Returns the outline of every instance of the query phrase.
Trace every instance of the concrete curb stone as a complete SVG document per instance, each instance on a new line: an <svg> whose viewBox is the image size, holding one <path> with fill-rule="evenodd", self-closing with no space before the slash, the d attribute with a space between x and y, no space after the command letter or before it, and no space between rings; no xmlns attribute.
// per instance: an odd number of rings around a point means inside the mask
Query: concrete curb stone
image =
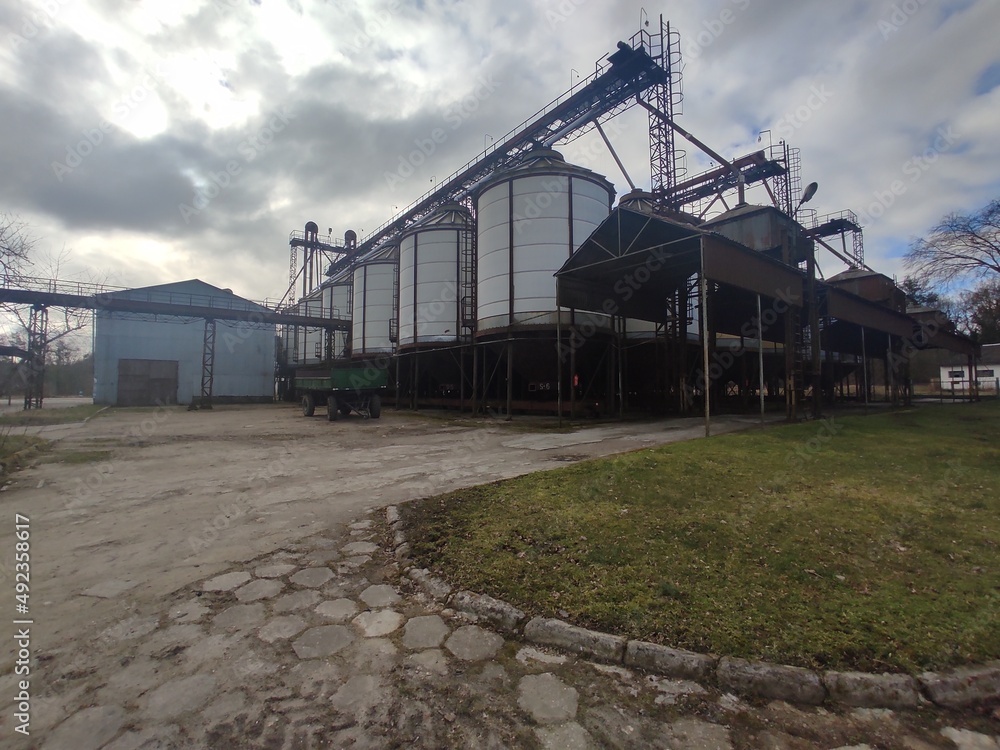
<svg viewBox="0 0 1000 750"><path fill-rule="evenodd" d="M452 608L487 620L504 630L513 633L519 632L519 626L526 617L524 612L507 603L485 595L480 595L467 591L460 591L453 596L450 603Z"/></svg>
<svg viewBox="0 0 1000 750"><path fill-rule="evenodd" d="M626 642L624 638L571 625L560 620L536 617L531 620L524 627L524 638L535 643L563 648L579 654L583 654L599 660L614 663L622 663L624 657Z"/></svg>
<svg viewBox="0 0 1000 750"><path fill-rule="evenodd" d="M641 641L628 641L624 656L624 665L631 667L640 668L653 673L660 674L673 678L695 680L704 682L713 679L718 660L710 656Z"/></svg>
<svg viewBox="0 0 1000 750"><path fill-rule="evenodd" d="M422 589L433 598L446 603L453 591L452 587L441 579L431 575L430 571L426 569L411 568L408 572L409 577Z"/></svg>
<svg viewBox="0 0 1000 750"><path fill-rule="evenodd" d="M828 671L823 676L823 682L832 701L862 708L910 708L915 707L921 702L916 680L908 675L900 674L876 674L856 672L844 672Z"/></svg>
<svg viewBox="0 0 1000 750"><path fill-rule="evenodd" d="M717 670L717 676L720 686L734 692L753 695L774 700L782 700L793 703L818 705L826 700L826 690L818 674L807 669L763 662L753 662L738 658L724 657L720 660Z"/></svg>
<svg viewBox="0 0 1000 750"><path fill-rule="evenodd" d="M959 708L995 699L1000 696L1000 661L976 667L960 668L947 673L924 672L919 678L920 684L931 701L941 706L951 708Z"/></svg>

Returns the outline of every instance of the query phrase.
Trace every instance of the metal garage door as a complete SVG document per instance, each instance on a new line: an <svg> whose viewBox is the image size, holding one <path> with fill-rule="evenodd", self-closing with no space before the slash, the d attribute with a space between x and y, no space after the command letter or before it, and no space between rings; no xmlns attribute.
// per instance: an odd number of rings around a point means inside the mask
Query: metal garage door
<svg viewBox="0 0 1000 750"><path fill-rule="evenodd" d="M162 404L177 404L179 361L169 360L119 359L118 364L117 406L148 406Z"/></svg>

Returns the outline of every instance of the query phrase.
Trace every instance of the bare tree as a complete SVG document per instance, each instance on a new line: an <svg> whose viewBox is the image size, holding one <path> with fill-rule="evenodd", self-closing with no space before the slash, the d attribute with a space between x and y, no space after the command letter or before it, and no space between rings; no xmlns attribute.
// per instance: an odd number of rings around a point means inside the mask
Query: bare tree
<svg viewBox="0 0 1000 750"><path fill-rule="evenodd" d="M88 327L93 319L91 310L79 308L53 307L49 309L47 332L44 343L46 347L67 337L72 341L74 334ZM70 257L70 252L64 248L57 255L45 254L34 265L42 279L60 279L64 268ZM29 308L22 306L9 306L8 309L18 321L24 331L29 331Z"/></svg>
<svg viewBox="0 0 1000 750"><path fill-rule="evenodd" d="M960 300L960 304L966 321L966 330L980 342L985 344L1000 343L1000 277L981 282L975 289L963 293Z"/></svg>
<svg viewBox="0 0 1000 750"><path fill-rule="evenodd" d="M1000 199L995 199L979 211L969 215L950 214L934 227L926 238L916 240L906 254L904 264L914 278L925 285L947 287L962 281L988 278L1000 273Z"/></svg>
<svg viewBox="0 0 1000 750"><path fill-rule="evenodd" d="M16 284L23 276L32 263L30 255L35 242L34 238L28 233L26 224L15 217L8 214L0 214L0 272L1 276L0 280L5 285Z"/></svg>
<svg viewBox="0 0 1000 750"><path fill-rule="evenodd" d="M25 391L25 409L41 405L45 366L50 352L50 345L58 343L58 349L73 350L73 335L87 328L92 320L92 312L84 309L3 303L0 307L16 325L14 336L27 342L26 348L29 355L12 373ZM0 215L0 282L3 286L47 291L49 284L44 281L58 279L70 256L65 248L55 256L46 254L38 259L34 251L35 241L24 222L8 215ZM7 382L5 387L9 395L13 383Z"/></svg>

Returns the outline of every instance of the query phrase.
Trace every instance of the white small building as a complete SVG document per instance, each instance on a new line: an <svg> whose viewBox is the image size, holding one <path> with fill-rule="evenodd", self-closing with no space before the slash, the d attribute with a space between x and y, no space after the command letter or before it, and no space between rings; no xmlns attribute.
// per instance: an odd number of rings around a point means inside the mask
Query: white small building
<svg viewBox="0 0 1000 750"><path fill-rule="evenodd" d="M976 378L979 390L996 392L1000 383L1000 344L984 344L982 348L982 357L976 364ZM941 365L940 370L940 381L942 389L946 391L953 390L957 393L968 393L970 386L970 370L967 360L959 358L950 359L953 364Z"/></svg>
<svg viewBox="0 0 1000 750"><path fill-rule="evenodd" d="M95 316L94 339L94 403L123 406L191 403L201 396L205 326L205 318L98 310ZM238 402L271 401L274 393L275 329L274 324L216 320L212 400ZM110 298L254 312L267 311L264 307L200 280L193 280L110 293Z"/></svg>

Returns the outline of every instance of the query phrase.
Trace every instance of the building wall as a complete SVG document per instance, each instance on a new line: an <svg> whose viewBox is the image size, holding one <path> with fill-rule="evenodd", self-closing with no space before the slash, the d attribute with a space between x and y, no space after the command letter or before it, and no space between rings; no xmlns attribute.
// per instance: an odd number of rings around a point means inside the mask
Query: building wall
<svg viewBox="0 0 1000 750"><path fill-rule="evenodd" d="M968 391L970 386L968 366L954 365L940 367L940 380L941 386L944 390L953 389L958 392ZM978 364L976 368L977 386L980 390L991 391L996 391L1000 382L1000 365L988 364Z"/></svg>
<svg viewBox="0 0 1000 750"><path fill-rule="evenodd" d="M201 388L204 320L145 316L99 312L96 317L94 348L95 379L94 402L100 404L115 404L118 392L118 360L125 359L174 360L178 362L178 403L189 403L200 396ZM221 397L258 399L272 397L274 385L275 329L273 325L249 324L232 321L217 321L214 372L213 396Z"/></svg>

